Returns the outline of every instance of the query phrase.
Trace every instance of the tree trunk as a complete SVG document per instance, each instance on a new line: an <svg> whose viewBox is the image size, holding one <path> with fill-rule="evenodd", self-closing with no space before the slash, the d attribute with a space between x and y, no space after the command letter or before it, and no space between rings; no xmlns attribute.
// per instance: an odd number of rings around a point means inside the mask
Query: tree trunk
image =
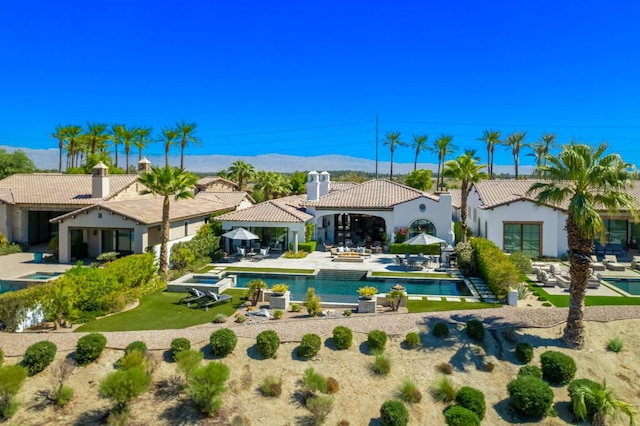
<svg viewBox="0 0 640 426"><path fill-rule="evenodd" d="M168 275L168 249L169 231L170 225L169 221L170 203L169 195L165 195L163 201L162 224L161 244L160 255L160 271L164 276Z"/></svg>
<svg viewBox="0 0 640 426"><path fill-rule="evenodd" d="M60 174L62 170L62 160L63 152L63 148L62 144L59 148L59 170Z"/></svg>
<svg viewBox="0 0 640 426"><path fill-rule="evenodd" d="M390 168L390 180L393 180L393 150L391 151Z"/></svg>
<svg viewBox="0 0 640 426"><path fill-rule="evenodd" d="M563 338L564 342L575 349L583 349L585 342L584 308L585 306L584 301L587 281L589 276L590 259L593 243L593 237L585 236L581 234L571 215L569 215L566 222L566 226L568 238L571 283L569 288L570 296L570 302L566 328L565 327Z"/></svg>
<svg viewBox="0 0 640 426"><path fill-rule="evenodd" d="M461 186L461 211L460 209L461 217L461 226L462 232L461 239L462 243L467 241L467 231L468 227L467 220L467 206L468 190L469 192L468 186L469 186L467 182L463 180Z"/></svg>
<svg viewBox="0 0 640 426"><path fill-rule="evenodd" d="M517 155L514 155L514 159L515 173L515 179L517 180L519 176L519 163L519 159Z"/></svg>
<svg viewBox="0 0 640 426"><path fill-rule="evenodd" d="M184 152L185 146L183 143L181 146L181 151L180 168L183 169L184 167Z"/></svg>

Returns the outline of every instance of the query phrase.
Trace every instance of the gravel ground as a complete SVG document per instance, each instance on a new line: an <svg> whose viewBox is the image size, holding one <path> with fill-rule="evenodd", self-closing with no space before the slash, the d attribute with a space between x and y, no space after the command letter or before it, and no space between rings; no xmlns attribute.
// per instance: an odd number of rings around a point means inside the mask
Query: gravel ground
<svg viewBox="0 0 640 426"><path fill-rule="evenodd" d="M299 341L304 334L312 332L326 337L331 334L334 327L344 325L359 333L366 333L373 329L383 330L392 335L402 335L431 323L437 318L454 323L463 323L472 318L481 319L488 328L514 327L518 328L539 327L551 327L565 322L568 308L528 308L504 307L495 309L452 311L423 314L388 313L365 315L354 314L350 317L332 318L333 317L284 319L279 321L269 320L255 324L238 324L230 321L225 324L207 324L186 329L119 332L110 332L104 333L108 340L107 347L121 349L134 340L144 340L151 350L165 350L169 348L171 340L176 337L185 337L196 343L207 342L212 331L221 327L231 327L238 336L253 339L262 331L269 329L276 331L283 341ZM42 340L50 340L57 344L59 351L71 351L75 349L76 340L84 334L66 331L49 332L0 333L0 346L4 351L6 356L22 356L26 348L33 343ZM597 306L586 308L585 317L587 321L607 322L611 321L640 318L640 306Z"/></svg>

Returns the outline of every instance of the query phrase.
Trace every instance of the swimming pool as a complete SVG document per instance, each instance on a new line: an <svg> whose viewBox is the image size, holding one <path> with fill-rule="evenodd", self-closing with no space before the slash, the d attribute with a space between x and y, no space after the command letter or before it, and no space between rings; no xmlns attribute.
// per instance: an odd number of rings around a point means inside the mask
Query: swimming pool
<svg viewBox="0 0 640 426"><path fill-rule="evenodd" d="M23 289L28 287L27 283L21 282L10 281L0 280L0 294L6 293L14 291Z"/></svg>
<svg viewBox="0 0 640 426"><path fill-rule="evenodd" d="M59 272L36 272L30 274L19 277L19 279L24 280L43 281L47 281L53 278L55 278L61 275L63 273Z"/></svg>
<svg viewBox="0 0 640 426"><path fill-rule="evenodd" d="M606 282L627 293L636 296L640 296L640 280L636 279L628 279L610 278L606 278Z"/></svg>
<svg viewBox="0 0 640 426"><path fill-rule="evenodd" d="M324 302L345 303L356 303L358 298L357 289L368 285L376 287L380 293L388 293L394 285L399 284L405 287L408 294L454 296L471 296L471 293L463 281L452 279L419 279L375 278L363 279L358 281L334 279L319 279L313 276L309 276L282 274L234 273L237 277L237 287L246 287L252 279L261 279L266 282L269 288L278 283L284 283L288 285L292 300L303 300L309 287L313 287Z"/></svg>

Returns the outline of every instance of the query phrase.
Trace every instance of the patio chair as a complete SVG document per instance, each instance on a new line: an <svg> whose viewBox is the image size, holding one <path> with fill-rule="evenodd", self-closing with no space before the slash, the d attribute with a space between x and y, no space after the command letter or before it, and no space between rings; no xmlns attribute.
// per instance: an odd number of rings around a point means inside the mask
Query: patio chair
<svg viewBox="0 0 640 426"><path fill-rule="evenodd" d="M540 271L537 277L537 278L540 283L542 287L555 287L558 282L557 278L555 277L550 277L547 273L546 271Z"/></svg>
<svg viewBox="0 0 640 426"><path fill-rule="evenodd" d="M602 277L600 273L595 273L597 274L592 274L588 277L587 286L588 289L595 289L599 288L602 280Z"/></svg>
<svg viewBox="0 0 640 426"><path fill-rule="evenodd" d="M260 249L258 254L254 255L252 259L254 261L259 261L268 257L269 248L268 247L266 248L262 248Z"/></svg>
<svg viewBox="0 0 640 426"><path fill-rule="evenodd" d="M632 258L631 265L631 269L635 269L640 270L640 256L635 256Z"/></svg>
<svg viewBox="0 0 640 426"><path fill-rule="evenodd" d="M233 296L222 294L217 294L210 290L205 293L206 298L198 303L197 308L204 308L207 312L209 308L218 304L224 303L231 300Z"/></svg>
<svg viewBox="0 0 640 426"><path fill-rule="evenodd" d="M602 263L605 265L606 269L613 271L624 271L626 267L622 264L618 262L617 257L616 255L605 255L605 257Z"/></svg>
<svg viewBox="0 0 640 426"><path fill-rule="evenodd" d="M191 303L196 302L206 297L205 293L195 288L190 288L188 291L189 295L184 297L179 300L178 304L185 304L189 305Z"/></svg>
<svg viewBox="0 0 640 426"><path fill-rule="evenodd" d="M282 252L282 243L280 242L275 242L271 248L271 251L276 252Z"/></svg>
<svg viewBox="0 0 640 426"><path fill-rule="evenodd" d="M603 271L606 269L604 264L603 263L598 261L598 259L596 255L591 255L591 259L590 266L594 271Z"/></svg>

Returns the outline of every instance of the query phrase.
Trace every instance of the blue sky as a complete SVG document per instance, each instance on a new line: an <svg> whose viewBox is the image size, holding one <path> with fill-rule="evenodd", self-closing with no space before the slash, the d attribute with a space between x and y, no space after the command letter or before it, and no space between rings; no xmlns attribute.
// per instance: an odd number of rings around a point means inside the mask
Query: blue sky
<svg viewBox="0 0 640 426"><path fill-rule="evenodd" d="M379 116L379 139L388 131L400 131L405 142L414 134L452 134L459 148L477 148L484 161L484 145L476 140L487 127L507 133L520 129L528 132L525 142L536 142L542 132L556 132L561 143L573 138L593 145L605 140L628 161L640 164L640 6L631 1L608 2L508 1L403 1L350 2L304 1L164 2L160 1L60 2L30 1L3 3L0 30L0 145L54 148L57 142L47 137L58 124L84 124L88 121L118 122L159 128L183 119L197 122L203 146L188 150L192 154L253 155L271 153L298 155L342 154L375 159L375 115ZM413 151L408 148L398 148L394 161L413 162ZM500 148L496 153L497 164L511 164L510 153ZM379 159L388 162L389 150L380 143ZM436 162L431 153L420 156L421 162ZM521 163L532 163L524 150ZM161 152L158 144L151 151Z"/></svg>

